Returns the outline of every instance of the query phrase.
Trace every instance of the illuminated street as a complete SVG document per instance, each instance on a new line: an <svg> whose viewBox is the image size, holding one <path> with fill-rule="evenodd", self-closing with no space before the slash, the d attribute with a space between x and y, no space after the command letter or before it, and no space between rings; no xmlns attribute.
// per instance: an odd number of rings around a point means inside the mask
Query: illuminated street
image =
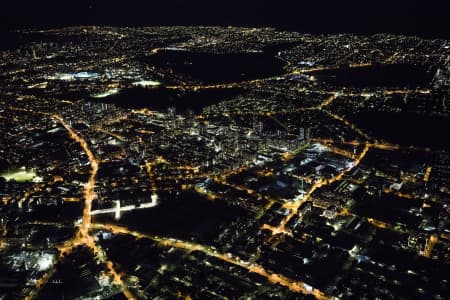
<svg viewBox="0 0 450 300"><path fill-rule="evenodd" d="M158 242L162 247L173 247L183 249L187 251L200 251L210 256L213 256L229 263L241 266L249 270L249 272L254 272L267 278L271 282L275 284L280 284L287 287L293 291L299 293L314 295L317 299L327 299L323 293L315 288L307 289L305 286L306 284L302 282L298 282L279 274L272 274L268 272L262 267L256 264L253 264L231 255L220 253L215 249L211 247L192 243L184 241L165 238L157 236L151 236L127 229L128 228L107 224L93 224L94 228L113 232L115 234L126 234L134 236L137 238L141 238L150 239Z"/></svg>
<svg viewBox="0 0 450 300"><path fill-rule="evenodd" d="M34 29L25 27L8 32L0 50L0 129L2 136L0 155L0 299L449 299L450 250L450 149L444 133L449 126L449 43L447 39L385 33L357 34L316 34L262 27L220 26L78 26L49 29ZM319 10L295 11L299 20L308 15L327 21ZM97 0L89 10L94 16L101 6Z"/></svg>

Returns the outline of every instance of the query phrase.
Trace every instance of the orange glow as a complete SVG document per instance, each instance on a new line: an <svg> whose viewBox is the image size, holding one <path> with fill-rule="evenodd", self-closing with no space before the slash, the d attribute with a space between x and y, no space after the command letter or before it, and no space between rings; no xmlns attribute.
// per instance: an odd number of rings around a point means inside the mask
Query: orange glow
<svg viewBox="0 0 450 300"><path fill-rule="evenodd" d="M424 175L423 181L427 182L428 180L429 182L430 173L431 175L432 167L430 166L428 166Z"/></svg>
<svg viewBox="0 0 450 300"><path fill-rule="evenodd" d="M88 181L84 187L84 206L82 220L80 227L74 238L56 247L60 253L58 261L61 261L64 257L64 256L69 254L78 246L82 245L87 246L102 263L104 263L113 282L121 286L124 296L128 299L135 299L121 278L122 277L114 268L113 263L105 258L101 249L95 242L93 237L88 233L92 223L91 214L92 202L95 198L96 195L94 189L96 182L96 177L99 166L99 162L89 147L88 143L68 125L62 117L58 115L53 115L52 117L61 123L68 132L70 137L80 145L87 156L91 167L90 175ZM35 289L25 298L31 300L38 294L40 289L45 285L54 272L56 267L54 266L52 270L48 272L36 282Z"/></svg>
<svg viewBox="0 0 450 300"><path fill-rule="evenodd" d="M437 235L431 234L433 235L430 235L428 240L427 241L425 248L425 249L422 254L425 257L430 258L431 256L432 250L433 250L435 245L438 241L439 239Z"/></svg>
<svg viewBox="0 0 450 300"><path fill-rule="evenodd" d="M129 230L125 227L109 224L100 224L94 223L93 227L98 229L107 230L117 234L126 234L131 235L137 238L143 238L152 240L158 242L161 246L172 247L189 251L200 251L210 256L215 257L224 261L244 268L251 272L256 273L268 279L271 283L283 285L294 292L313 295L318 299L328 299L323 292L313 287L308 288L306 283L288 278L281 274L274 274L269 272L259 265L245 261L238 257L228 253L229 254L220 253L214 248L210 246L207 246L186 241L177 240L156 236L152 236L134 231Z"/></svg>
<svg viewBox="0 0 450 300"><path fill-rule="evenodd" d="M273 227L266 224L264 224L262 228L268 229L272 231L272 234L276 234L283 233L290 234L290 231L286 227L287 222L295 215L297 214L300 206L307 201L315 190L325 185L328 185L343 178L343 176L353 169L358 166L361 161L365 156L371 147L369 144L366 144L364 148L361 152L358 157L354 162L353 165L344 170L337 175L331 178L327 179L321 179L312 185L310 189L302 198L287 202L283 204L283 208L289 209L291 211L280 223L277 227Z"/></svg>

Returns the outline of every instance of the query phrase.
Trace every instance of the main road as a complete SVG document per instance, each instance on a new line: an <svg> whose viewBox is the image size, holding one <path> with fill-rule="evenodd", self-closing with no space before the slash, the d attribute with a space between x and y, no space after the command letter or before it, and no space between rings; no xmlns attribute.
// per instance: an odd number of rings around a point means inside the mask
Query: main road
<svg viewBox="0 0 450 300"><path fill-rule="evenodd" d="M209 256L214 257L231 264L237 265L248 270L250 272L258 274L264 277L273 284L279 284L288 288L292 291L298 293L315 296L318 299L328 299L323 292L301 281L296 281L281 274L271 273L269 272L260 265L246 261L230 253L220 253L213 247L175 239L149 235L135 231L130 230L125 227L109 224L98 224L93 224L93 228L101 230L109 231L116 234L120 234L131 235L137 238L142 238L151 240L157 242L160 246L177 248L189 251L199 251L204 253Z"/></svg>
<svg viewBox="0 0 450 300"><path fill-rule="evenodd" d="M59 115L53 114L52 118L59 122L67 131L71 139L79 144L89 160L91 169L88 181L84 186L84 204L82 221L78 231L73 239L69 240L56 248L60 251L59 261L64 260L64 255L72 252L75 247L84 245L88 247L105 266L114 282L122 288L124 296L128 299L135 299L122 279L122 275L117 272L114 267L112 262L107 260L103 250L95 243L94 238L88 233L92 223L91 213L92 207L92 203L95 198L95 193L94 189L96 182L96 177L99 167L99 162L90 148L86 140L81 135L74 131L70 125ZM33 299L52 276L56 270L56 266L54 266L49 271L36 281L35 289L31 291L29 295L24 299Z"/></svg>

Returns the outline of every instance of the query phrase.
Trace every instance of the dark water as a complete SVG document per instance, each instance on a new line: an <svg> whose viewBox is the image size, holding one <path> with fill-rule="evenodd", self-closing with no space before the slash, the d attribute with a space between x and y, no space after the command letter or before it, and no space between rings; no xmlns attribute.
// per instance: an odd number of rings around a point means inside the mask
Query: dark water
<svg viewBox="0 0 450 300"><path fill-rule="evenodd" d="M263 47L263 51L274 56L277 55L278 52L283 51L289 50L300 44L300 42L296 41L292 41L294 42L282 42L273 44Z"/></svg>
<svg viewBox="0 0 450 300"><path fill-rule="evenodd" d="M318 80L335 86L368 87L424 87L429 85L435 73L424 67L406 64L392 64L390 65L378 65L363 67L344 68L312 72L311 74L315 76Z"/></svg>
<svg viewBox="0 0 450 300"><path fill-rule="evenodd" d="M168 107L175 107L177 112L181 112L189 110L196 112L201 112L202 108L231 98L243 92L243 90L238 88L226 89L219 88L217 89L207 89L196 91L186 91L170 90L163 87L155 89L148 89L136 87L122 91L118 94L101 99L90 99L94 102L98 102L111 103L127 109L140 108L147 108L166 112Z"/></svg>
<svg viewBox="0 0 450 300"><path fill-rule="evenodd" d="M390 142L408 146L412 145L424 147L429 147L434 150L444 149L450 151L450 142L446 133L450 125L450 119L436 116L426 116L410 113L367 112L363 112L347 117L350 121L355 123L359 127L367 131L376 138L386 140Z"/></svg>
<svg viewBox="0 0 450 300"><path fill-rule="evenodd" d="M146 62L154 66L173 69L177 73L183 74L189 78L200 81L205 84L210 84L236 82L273 76L283 74L283 70L284 62L276 58L273 51L267 51L251 53L224 53L220 54L202 53L195 53L188 51L177 51L165 50L145 58Z"/></svg>
<svg viewBox="0 0 450 300"><path fill-rule="evenodd" d="M12 50L20 47L29 46L34 43L49 42L56 42L62 39L56 35L52 35L44 32L35 32L31 34L29 33L23 33L16 31L0 30L0 50Z"/></svg>
<svg viewBox="0 0 450 300"><path fill-rule="evenodd" d="M1 31L0 29L0 40L2 41L0 44L0 50L7 50L14 49L21 45L22 45L23 42L20 37L18 33L6 31Z"/></svg>

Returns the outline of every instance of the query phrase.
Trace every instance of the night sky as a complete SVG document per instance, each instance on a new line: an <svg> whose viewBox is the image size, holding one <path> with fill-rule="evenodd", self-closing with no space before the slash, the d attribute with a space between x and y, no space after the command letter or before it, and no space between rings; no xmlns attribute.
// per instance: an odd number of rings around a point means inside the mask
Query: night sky
<svg viewBox="0 0 450 300"><path fill-rule="evenodd" d="M304 32L321 33L353 32L362 34L383 32L432 37L449 37L448 29L450 25L444 0L439 1L435 0L423 1L419 4L415 1L392 0L386 1L312 0L308 1L300 0L256 1L234 0L222 1L212 0L208 1L168 0L155 1L145 0L132 0L114 1L110 0L32 1L16 0L1 5L0 12L0 20L3 29L22 27L36 27L40 28L79 25L151 26L156 25L227 25L250 26L267 26Z"/></svg>

